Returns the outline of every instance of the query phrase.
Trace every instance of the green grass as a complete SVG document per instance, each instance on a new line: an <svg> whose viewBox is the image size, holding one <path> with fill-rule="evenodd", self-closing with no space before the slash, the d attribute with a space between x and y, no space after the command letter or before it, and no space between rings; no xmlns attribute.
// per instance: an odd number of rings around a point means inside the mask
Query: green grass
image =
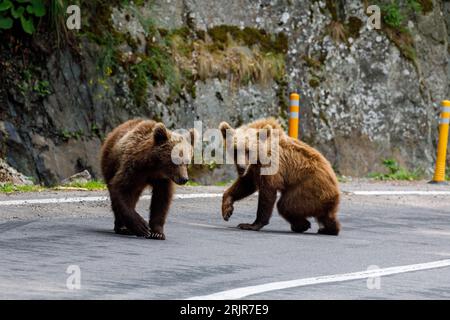
<svg viewBox="0 0 450 320"><path fill-rule="evenodd" d="M115 38L113 34L109 32L105 32L105 36L102 40L103 42L102 51L99 56L98 61L98 66L104 76L110 76L113 71L117 68L117 56L119 55L117 47L119 43L118 39Z"/></svg>
<svg viewBox="0 0 450 320"><path fill-rule="evenodd" d="M193 181L189 181L184 185L187 186L201 186L201 184L197 182Z"/></svg>
<svg viewBox="0 0 450 320"><path fill-rule="evenodd" d="M336 175L337 177L338 182L342 183L346 183L352 180L350 179L352 178L346 177L348 176L343 176L339 174Z"/></svg>
<svg viewBox="0 0 450 320"><path fill-rule="evenodd" d="M65 0L51 0L49 4L48 3L49 19L50 25L53 31L56 36L56 43L58 48L67 41L68 37L65 21L65 12L68 6L69 1Z"/></svg>
<svg viewBox="0 0 450 320"><path fill-rule="evenodd" d="M229 185L233 183L235 181L233 180L230 180L226 181L221 181L214 183L214 186L218 186L221 187ZM193 181L188 181L186 184L186 186L203 186L203 185L197 182Z"/></svg>
<svg viewBox="0 0 450 320"><path fill-rule="evenodd" d="M46 187L38 185L16 185L9 183L0 184L0 193L5 193L10 194L8 193L25 192L36 192L52 190L58 189L60 190L66 188L74 188L85 189L89 191L93 191L106 190L107 188L106 184L102 181L96 180L85 182L78 182L67 184L62 186L50 187Z"/></svg>
<svg viewBox="0 0 450 320"><path fill-rule="evenodd" d="M418 169L411 171L407 169L400 166L396 160L392 159L386 159L382 162L388 172L386 173L372 173L367 176L374 179L386 181L387 180L401 180L410 181L419 180L423 178L423 174L422 170Z"/></svg>
<svg viewBox="0 0 450 320"><path fill-rule="evenodd" d="M147 90L149 83L147 72L147 66L142 62L131 67L131 69L134 76L130 83L130 88L135 102L137 106L144 106L146 102L147 94Z"/></svg>
<svg viewBox="0 0 450 320"><path fill-rule="evenodd" d="M61 187L79 188L86 189L90 191L102 190L106 190L107 188L106 184L102 181L98 180L90 180L92 181L84 182L74 182L63 186Z"/></svg>
<svg viewBox="0 0 450 320"><path fill-rule="evenodd" d="M216 183L215 182L215 186L219 186L221 187L226 186L233 183L235 181L233 180L229 180L227 181L220 181Z"/></svg>
<svg viewBox="0 0 450 320"><path fill-rule="evenodd" d="M38 192L44 190L45 188L41 186L37 185L15 185L10 183L6 183L4 184L0 184L0 193L5 193L24 192Z"/></svg>

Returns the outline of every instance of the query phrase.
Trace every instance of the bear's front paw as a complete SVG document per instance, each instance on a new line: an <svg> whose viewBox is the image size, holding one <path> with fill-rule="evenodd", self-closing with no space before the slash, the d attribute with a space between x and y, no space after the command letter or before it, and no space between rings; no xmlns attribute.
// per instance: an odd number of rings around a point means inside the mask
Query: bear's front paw
<svg viewBox="0 0 450 320"><path fill-rule="evenodd" d="M222 204L222 215L224 220L227 221L228 221L231 216L232 216L234 208L231 199L224 199L223 203Z"/></svg>
<svg viewBox="0 0 450 320"><path fill-rule="evenodd" d="M143 237L145 238L149 236L150 234L150 230L147 223L143 220L138 220L132 225L133 229L132 230L135 235L139 237Z"/></svg>
<svg viewBox="0 0 450 320"><path fill-rule="evenodd" d="M231 216L232 216L234 208L232 207L234 206L229 206L222 209L222 215L224 220L227 221L228 221Z"/></svg>
<svg viewBox="0 0 450 320"><path fill-rule="evenodd" d="M145 238L149 239L160 240L165 240L165 235L164 233L154 232L150 232L150 235Z"/></svg>
<svg viewBox="0 0 450 320"><path fill-rule="evenodd" d="M243 223L238 225L238 228L245 230L259 231L263 226L264 225L257 224L253 224Z"/></svg>
<svg viewBox="0 0 450 320"><path fill-rule="evenodd" d="M122 227L118 227L114 228L114 230L116 234L125 235L134 235L134 233L125 226L120 226Z"/></svg>

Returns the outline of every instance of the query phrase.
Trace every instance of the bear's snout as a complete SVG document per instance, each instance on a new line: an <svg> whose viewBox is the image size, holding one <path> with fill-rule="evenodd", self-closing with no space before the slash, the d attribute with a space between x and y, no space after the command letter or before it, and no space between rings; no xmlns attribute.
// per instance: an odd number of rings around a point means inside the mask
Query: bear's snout
<svg viewBox="0 0 450 320"><path fill-rule="evenodd" d="M189 180L190 179L183 177L179 177L181 178L176 178L175 181L175 183L179 185L183 185L187 183Z"/></svg>

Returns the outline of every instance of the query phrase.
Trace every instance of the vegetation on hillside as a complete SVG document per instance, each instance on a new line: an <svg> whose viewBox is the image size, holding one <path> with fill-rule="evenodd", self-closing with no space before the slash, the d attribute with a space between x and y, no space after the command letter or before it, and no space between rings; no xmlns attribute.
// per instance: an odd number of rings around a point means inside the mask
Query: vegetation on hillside
<svg viewBox="0 0 450 320"><path fill-rule="evenodd" d="M368 176L377 180L405 180L410 181L419 180L424 178L424 174L423 170L418 169L412 170L412 171L400 166L396 160L392 159L385 159L382 163L386 169L386 173L372 173Z"/></svg>
<svg viewBox="0 0 450 320"><path fill-rule="evenodd" d="M433 10L433 0L406 0L402 1L398 0L378 0L375 4L379 5L381 9L382 23L382 29L387 36L399 49L405 57L416 63L416 51L414 39L409 26L408 22L415 19L418 15L423 15L428 13Z"/></svg>
<svg viewBox="0 0 450 320"><path fill-rule="evenodd" d="M43 49L47 53L56 48L67 46L71 47L75 54L80 53L80 42L85 38L99 45L98 64L99 73L106 78L115 74L119 68L129 74L129 87L137 106L145 105L149 85L166 84L172 92L171 96L178 97L183 90L195 97L195 81L211 78L229 79L234 87L251 82L265 84L272 80L282 83L285 73L285 55L287 51L287 37L283 34L269 34L262 30L251 28L240 29L234 26L218 26L206 31L197 30L188 26L173 30L158 28L151 17L143 15L140 6L151 6L150 2L119 0L72 1L64 0L0 0L0 31L16 41L18 45L28 46L25 34L32 35L39 48ZM127 32L119 32L113 26L111 16L114 6L126 13L126 17L136 16L145 34L145 43L133 37ZM80 32L68 32L65 27L66 9L69 4L79 4L83 13L82 26ZM44 79L35 79L45 85L37 88L42 96L48 93ZM123 44L132 49L131 53L120 51ZM144 51L137 49L144 46Z"/></svg>
<svg viewBox="0 0 450 320"><path fill-rule="evenodd" d="M63 185L51 187L46 187L39 185L17 185L10 183L0 183L0 193L6 193L31 192L38 192L55 190L68 191L102 191L107 189L106 185L103 181L97 180L93 180L85 182L75 182Z"/></svg>

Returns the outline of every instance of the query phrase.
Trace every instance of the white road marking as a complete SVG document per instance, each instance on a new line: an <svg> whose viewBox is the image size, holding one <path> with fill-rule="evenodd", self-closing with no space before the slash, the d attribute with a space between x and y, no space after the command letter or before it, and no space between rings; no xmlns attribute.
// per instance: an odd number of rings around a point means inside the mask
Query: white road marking
<svg viewBox="0 0 450 320"><path fill-rule="evenodd" d="M238 288L230 290L223 291L208 295L192 297L186 300L219 300L238 299L253 295L272 291L298 287L328 283L332 283L348 281L385 276L410 272L413 272L438 268L450 267L450 259L436 261L425 263L401 266L387 268L373 269L364 271L342 274L331 275L299 279L287 281L273 282L265 284Z"/></svg>
<svg viewBox="0 0 450 320"><path fill-rule="evenodd" d="M98 196L94 197L90 196L84 197L73 197L51 198L34 199L16 200L12 200L0 201L0 206L14 206L21 205L44 204L70 203L91 202L100 202L109 201L109 197L105 196ZM186 199L207 198L211 198L222 197L222 193L199 193L197 194L177 194L173 197L176 199ZM151 195L145 195L140 198L142 200L147 200L151 199Z"/></svg>
<svg viewBox="0 0 450 320"><path fill-rule="evenodd" d="M381 191L353 191L349 192L350 194L359 195L364 195L369 196L373 195L377 196L386 195L400 196L411 195L432 196L441 195L450 195L450 191L422 191L418 190L398 191L383 191L379 190Z"/></svg>
<svg viewBox="0 0 450 320"><path fill-rule="evenodd" d="M186 199L203 198L212 198L221 197L224 195L221 193L201 193L199 194L177 194L174 196L176 200L177 199Z"/></svg>
<svg viewBox="0 0 450 320"><path fill-rule="evenodd" d="M446 230L435 230L427 229L429 230L424 229L420 229L415 231L416 233L428 235L441 236L445 236L450 237L450 231Z"/></svg>
<svg viewBox="0 0 450 320"><path fill-rule="evenodd" d="M109 197L104 196L100 197L72 197L54 198L32 199L18 200L14 200L0 201L0 206L8 206L20 205L43 204L49 204L66 203L89 202L100 202L105 201L109 199Z"/></svg>
<svg viewBox="0 0 450 320"><path fill-rule="evenodd" d="M232 228L228 227L227 227L215 225L204 224L198 223L194 223L182 221L173 221L176 223L184 224L186 225L202 227L207 228L217 229L221 229L228 230Z"/></svg>
<svg viewBox="0 0 450 320"><path fill-rule="evenodd" d="M89 202L98 202L109 201L109 197L105 196L98 196L94 197L90 196L84 197L73 197L51 198L34 199L16 200L8 200L0 201L0 206L16 206L21 205L44 204L70 203ZM353 195L374 196L381 196L385 195L396 196L407 196L409 195L426 196L450 195L450 191L351 191L345 193ZM208 198L218 198L222 197L222 193L197 193L195 194L177 194L173 197L176 199L185 199ZM146 200L152 199L150 195L145 195L140 198Z"/></svg>

